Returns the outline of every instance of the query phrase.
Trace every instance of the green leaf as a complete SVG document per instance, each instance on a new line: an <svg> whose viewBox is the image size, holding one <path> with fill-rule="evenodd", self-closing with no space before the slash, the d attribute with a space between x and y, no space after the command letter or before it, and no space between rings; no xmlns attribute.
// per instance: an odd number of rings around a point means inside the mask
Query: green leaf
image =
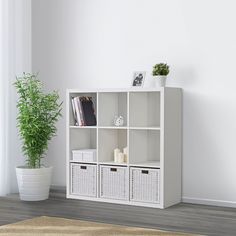
<svg viewBox="0 0 236 236"><path fill-rule="evenodd" d="M157 64L153 66L153 70L152 72L153 76L156 76L161 75L165 76L169 74L169 66L167 64L163 63L158 63L160 64Z"/></svg>

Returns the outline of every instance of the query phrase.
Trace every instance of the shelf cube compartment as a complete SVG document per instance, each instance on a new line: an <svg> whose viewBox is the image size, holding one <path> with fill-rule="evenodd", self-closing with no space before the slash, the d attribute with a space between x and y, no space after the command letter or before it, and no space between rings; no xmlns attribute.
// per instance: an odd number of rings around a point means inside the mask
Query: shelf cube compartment
<svg viewBox="0 0 236 236"><path fill-rule="evenodd" d="M99 104L99 113L98 122L99 126L115 126L114 124L114 120L115 116L122 116L124 121L124 122L123 126L127 126L127 93L119 92L108 92L104 93L100 93L98 94Z"/></svg>
<svg viewBox="0 0 236 236"><path fill-rule="evenodd" d="M79 164L71 163L71 194L74 194L79 196L83 196L96 197L97 195L97 166L95 165L83 164Z"/></svg>
<svg viewBox="0 0 236 236"><path fill-rule="evenodd" d="M130 148L129 149L130 164L136 164L143 163L143 166L147 165L150 163L154 163L151 165L159 165L160 157L160 131L158 130L130 130L129 139Z"/></svg>
<svg viewBox="0 0 236 236"><path fill-rule="evenodd" d="M114 149L119 148L121 151L121 153L126 146L127 148L127 130L125 129L99 129L98 132L98 152L99 162L114 162Z"/></svg>
<svg viewBox="0 0 236 236"><path fill-rule="evenodd" d="M101 198L105 198L121 200L128 200L129 192L129 184L128 186L129 181L128 168L126 167L118 167L101 165L100 168L100 196Z"/></svg>
<svg viewBox="0 0 236 236"><path fill-rule="evenodd" d="M160 171L159 169L139 168L135 168L131 167L130 170L130 201L157 203L161 202L160 201Z"/></svg>
<svg viewBox="0 0 236 236"><path fill-rule="evenodd" d="M154 92L130 92L129 99L129 126L132 127L160 127L160 93L161 92L158 91Z"/></svg>
<svg viewBox="0 0 236 236"><path fill-rule="evenodd" d="M76 151L82 151L90 149L93 149L96 156L96 151L95 151L97 148L96 143L97 145L97 129L89 129L85 128L87 129L70 129L70 160L73 160L73 152L76 153ZM81 157L81 161L83 159L82 155ZM95 162L97 158L94 158Z"/></svg>
<svg viewBox="0 0 236 236"><path fill-rule="evenodd" d="M72 98L80 96L81 97L92 97L93 105L96 118L97 120L97 93L71 93L69 99L70 100L69 103L69 118L70 126L75 126L75 122L74 113L72 107Z"/></svg>

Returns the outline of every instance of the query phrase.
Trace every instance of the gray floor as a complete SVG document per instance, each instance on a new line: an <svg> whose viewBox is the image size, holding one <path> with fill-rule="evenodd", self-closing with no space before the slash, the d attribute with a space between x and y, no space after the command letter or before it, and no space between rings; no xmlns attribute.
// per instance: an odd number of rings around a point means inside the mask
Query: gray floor
<svg viewBox="0 0 236 236"><path fill-rule="evenodd" d="M38 202L24 202L20 201L18 195L11 195L5 198L0 198L0 225L11 223L41 215L62 217L76 219L81 219L99 222L112 223L124 225L136 226L161 229L166 230L195 233L206 235L236 235L236 210L232 208L227 208L188 204L182 203L164 210L148 208L100 203L85 201L71 200L65 199L65 193L55 191L52 192L49 200Z"/></svg>

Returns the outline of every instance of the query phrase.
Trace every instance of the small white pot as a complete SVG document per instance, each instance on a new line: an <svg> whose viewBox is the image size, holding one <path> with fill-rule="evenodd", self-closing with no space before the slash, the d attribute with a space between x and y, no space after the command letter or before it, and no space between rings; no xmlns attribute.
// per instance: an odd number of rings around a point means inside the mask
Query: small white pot
<svg viewBox="0 0 236 236"><path fill-rule="evenodd" d="M16 171L18 186L19 187L20 199L24 201L39 201L48 199L50 186L51 183L52 167L45 167L33 169L26 168L28 167L20 166L22 167L16 167Z"/></svg>
<svg viewBox="0 0 236 236"><path fill-rule="evenodd" d="M167 76L153 76L154 80L155 78L155 83L156 87L165 87L166 83L166 80Z"/></svg>

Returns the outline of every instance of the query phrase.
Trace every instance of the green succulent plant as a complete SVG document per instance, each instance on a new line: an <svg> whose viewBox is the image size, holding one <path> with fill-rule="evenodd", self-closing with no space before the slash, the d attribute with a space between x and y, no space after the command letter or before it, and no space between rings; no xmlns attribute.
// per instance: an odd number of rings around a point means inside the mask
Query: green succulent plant
<svg viewBox="0 0 236 236"><path fill-rule="evenodd" d="M160 63L153 66L153 68L152 75L155 76L165 76L169 74L169 66L167 64L163 63Z"/></svg>
<svg viewBox="0 0 236 236"><path fill-rule="evenodd" d="M28 168L41 168L41 160L48 148L48 143L56 133L57 129L55 125L61 115L62 106L62 102L59 102L59 96L56 91L46 94L43 91L43 86L41 82L37 77L37 75L28 73L24 73L22 77L17 77L14 85L16 89L19 96L17 103L18 112L17 121L17 125L22 142L22 150L26 158L26 163Z"/></svg>

